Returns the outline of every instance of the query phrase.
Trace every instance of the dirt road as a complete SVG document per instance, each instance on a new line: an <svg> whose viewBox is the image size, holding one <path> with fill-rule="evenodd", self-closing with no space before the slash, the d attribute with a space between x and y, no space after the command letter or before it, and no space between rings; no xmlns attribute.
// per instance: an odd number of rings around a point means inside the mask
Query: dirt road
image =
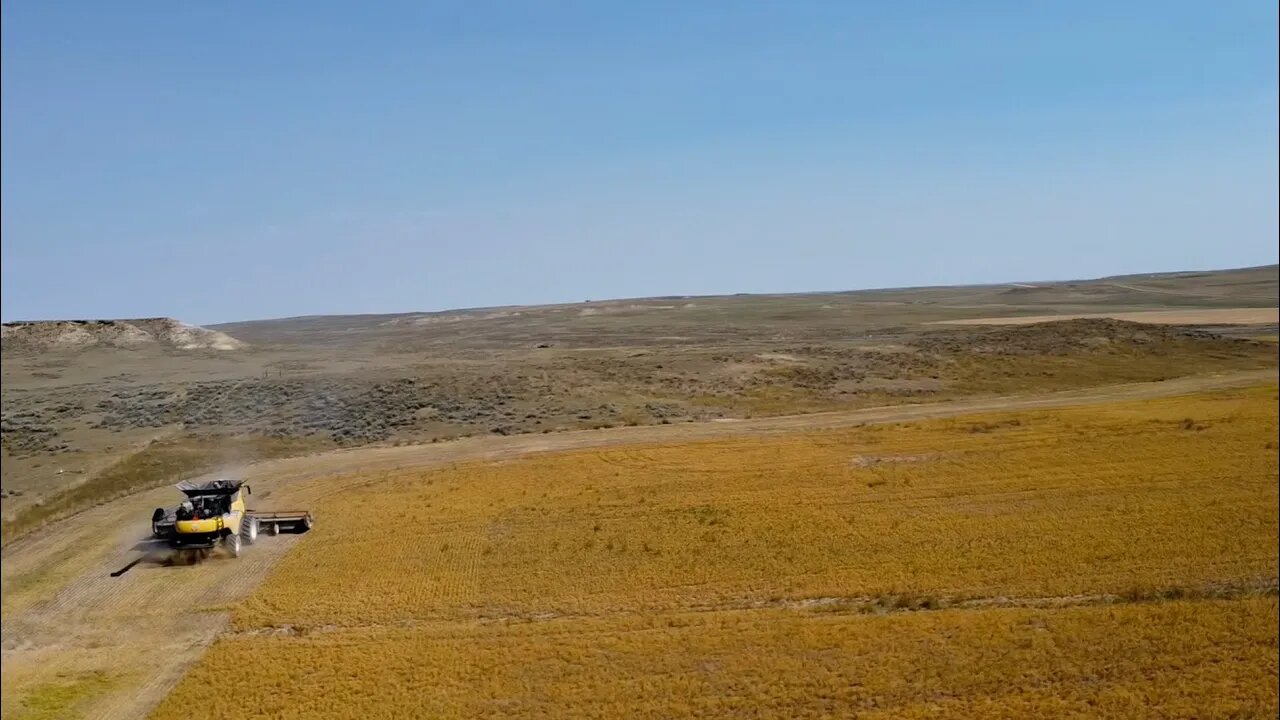
<svg viewBox="0 0 1280 720"><path fill-rule="evenodd" d="M168 488L132 495L92 509L5 547L3 559L4 607L2 665L5 716L13 711L18 697L90 677L100 684L89 704L88 718L136 718L145 716L226 626L232 605L250 593L291 546L307 536L263 537L238 559L214 557L196 566L169 566L159 561L164 553L149 554L148 521L152 507L173 503L175 492ZM354 483L367 482L368 474L466 461L507 459L535 453L618 445L700 440L733 436L783 433L999 411L1056 407L1157 397L1275 382L1274 369L1204 376L1030 396L1001 397L793 416L532 435L479 437L444 443L413 446L363 448L257 464L247 473L255 492L251 499L263 509L299 507ZM140 558L144 560L119 578L109 574Z"/></svg>

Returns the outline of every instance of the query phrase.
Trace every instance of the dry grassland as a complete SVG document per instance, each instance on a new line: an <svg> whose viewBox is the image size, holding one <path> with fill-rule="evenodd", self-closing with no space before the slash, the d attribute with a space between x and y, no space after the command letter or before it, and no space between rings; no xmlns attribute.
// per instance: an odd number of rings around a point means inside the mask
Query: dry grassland
<svg viewBox="0 0 1280 720"><path fill-rule="evenodd" d="M1087 320L1008 328L947 328L924 332L888 331L877 339L848 342L816 337L812 343L744 340L723 346L635 347L513 351L484 362L461 356L421 364L422 356L376 356L392 365L379 370L270 376L271 364L257 377L199 379L214 366L192 365L187 381L145 382L101 379L95 383L70 382L89 371L64 358L58 387L23 387L23 375L6 364L4 403L0 539L5 545L47 524L112 498L216 468L341 446L418 443L473 436L552 432L556 430L666 424L731 417L747 418L947 400L988 394L1009 395L1276 367L1276 345L1151 325ZM43 355L22 361L39 364Z"/></svg>
<svg viewBox="0 0 1280 720"><path fill-rule="evenodd" d="M1125 716L1182 717L1274 716L1277 709L1277 387L1083 408L989 415L778 437L572 453L406 474L352 478L355 488L328 497L316 510L323 520L234 615L234 626L155 712L155 718L244 716L219 698L242 697L266 717L663 717L716 714L749 717Z"/></svg>
<svg viewBox="0 0 1280 720"><path fill-rule="evenodd" d="M1232 325L1274 324L1280 321L1280 308L1214 308L1210 309L1187 309L1129 312L1093 313L1062 315L1047 315L977 318L940 321L930 324L969 325L1020 325L1071 319L1092 319L1109 318L1119 320L1155 324L1186 325L1211 325L1215 324Z"/></svg>

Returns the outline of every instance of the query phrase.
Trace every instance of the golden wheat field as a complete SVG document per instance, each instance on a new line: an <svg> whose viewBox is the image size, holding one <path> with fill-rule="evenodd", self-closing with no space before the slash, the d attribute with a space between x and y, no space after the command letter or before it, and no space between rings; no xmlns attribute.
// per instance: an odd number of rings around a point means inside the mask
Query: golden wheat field
<svg viewBox="0 0 1280 720"><path fill-rule="evenodd" d="M236 717L237 707L218 698L243 697L263 717L1046 717L1267 717L1277 713L1277 387L1272 386L1176 398L733 440L589 451L356 479L314 508L323 521L234 614L233 625L152 716L185 719L189 708Z"/></svg>

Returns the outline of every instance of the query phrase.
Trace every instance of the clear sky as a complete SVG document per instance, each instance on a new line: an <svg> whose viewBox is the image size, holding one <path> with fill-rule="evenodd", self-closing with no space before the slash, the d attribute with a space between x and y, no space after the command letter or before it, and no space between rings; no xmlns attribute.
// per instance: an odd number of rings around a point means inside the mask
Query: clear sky
<svg viewBox="0 0 1280 720"><path fill-rule="evenodd" d="M4 320L168 315L200 323L308 314L392 312L670 294L796 291L1086 277L1120 273L1265 264L1277 261L1277 14L1275 2L890 2L477 1L439 2L133 2L5 0L3 5L2 306Z"/></svg>

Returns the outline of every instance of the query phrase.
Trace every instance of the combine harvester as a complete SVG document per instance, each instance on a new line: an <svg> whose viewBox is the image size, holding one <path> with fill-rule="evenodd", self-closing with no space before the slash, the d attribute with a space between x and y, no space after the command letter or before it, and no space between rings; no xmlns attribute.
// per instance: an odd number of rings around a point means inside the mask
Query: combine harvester
<svg viewBox="0 0 1280 720"><path fill-rule="evenodd" d="M155 537L165 541L174 549L184 553L191 560L199 559L221 543L231 556L238 557L243 544L253 544L262 528L270 535L278 535L280 531L307 532L313 525L313 515L306 510L267 512L248 510L244 497L252 492L250 487L242 482L221 479L203 483L182 482L175 486L187 496L187 500L171 510L156 508L152 517L152 532Z"/></svg>

